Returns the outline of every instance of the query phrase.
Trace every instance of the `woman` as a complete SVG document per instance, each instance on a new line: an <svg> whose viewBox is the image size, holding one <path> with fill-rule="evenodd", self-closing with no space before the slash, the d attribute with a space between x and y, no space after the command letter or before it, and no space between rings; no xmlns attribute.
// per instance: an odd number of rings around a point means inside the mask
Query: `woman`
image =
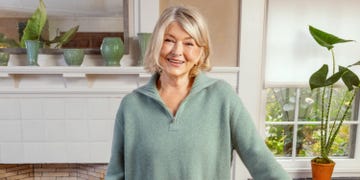
<svg viewBox="0 0 360 180"><path fill-rule="evenodd" d="M288 175L276 161L273 156L257 133L253 123L237 95L229 85L223 81L209 78L202 72L210 70L209 57L210 51L208 30L204 21L200 14L195 10L182 7L170 7L163 12L154 30L145 58L145 68L154 74L148 84L135 90L123 98L116 118L111 159L108 167L106 179L135 180L230 180L230 173L232 157L232 151L236 150L247 167L254 179L265 180L275 180L290 179Z"/></svg>

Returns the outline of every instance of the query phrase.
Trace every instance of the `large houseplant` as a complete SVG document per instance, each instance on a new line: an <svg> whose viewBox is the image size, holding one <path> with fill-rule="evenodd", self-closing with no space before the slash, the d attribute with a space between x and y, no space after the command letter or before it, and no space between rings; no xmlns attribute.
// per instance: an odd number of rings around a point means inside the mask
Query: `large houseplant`
<svg viewBox="0 0 360 180"><path fill-rule="evenodd" d="M312 159L312 167L316 164L331 164L335 165L334 161L330 159L329 155L330 155L332 147L342 125L348 114L355 96L359 88L360 81L357 75L352 71L349 68L355 65L359 65L359 62L346 66L337 66L335 59L334 45L340 43L352 42L354 40L346 40L313 27L309 26L310 34L319 45L326 48L331 54L331 63L330 68L333 70L329 73L329 64L324 64L321 68L311 75L309 82L311 90L319 89L321 93L320 112L320 119L321 123L320 128L320 156ZM340 104L336 103L336 107L333 101L334 86L339 81L343 82L347 88L349 95L342 97L343 99ZM331 173L328 179L332 176L333 165L330 169ZM335 112L335 117L331 117L331 112ZM313 168L313 176L317 176L314 172Z"/></svg>
<svg viewBox="0 0 360 180"><path fill-rule="evenodd" d="M46 7L43 1L44 0L39 0L39 4L37 8L27 22L21 38L20 45L21 47L25 47L25 41L28 40L40 40L48 46L51 44L55 43L55 48L61 48L62 45L65 44L70 41L78 30L79 26L72 27L72 28L67 31L67 32L60 36L55 37L53 40L49 40L44 37L41 36L47 20L47 14Z"/></svg>

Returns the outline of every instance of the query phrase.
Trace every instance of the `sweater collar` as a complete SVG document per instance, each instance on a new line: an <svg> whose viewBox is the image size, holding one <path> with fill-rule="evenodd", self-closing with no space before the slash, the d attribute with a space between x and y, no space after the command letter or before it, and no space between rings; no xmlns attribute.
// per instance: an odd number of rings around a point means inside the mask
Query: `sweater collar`
<svg viewBox="0 0 360 180"><path fill-rule="evenodd" d="M218 81L217 79L209 78L205 73L201 72L195 77L195 80L192 87L189 95L195 94L208 87ZM135 91L145 95L156 99L160 99L160 97L158 91L156 87L156 83L160 75L161 74L156 73L152 75L152 76L148 83L141 87L135 90Z"/></svg>

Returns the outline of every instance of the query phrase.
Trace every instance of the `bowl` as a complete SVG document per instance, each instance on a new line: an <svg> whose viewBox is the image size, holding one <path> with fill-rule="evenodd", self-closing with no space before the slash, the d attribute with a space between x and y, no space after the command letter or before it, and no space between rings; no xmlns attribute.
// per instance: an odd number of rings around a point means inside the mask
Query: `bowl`
<svg viewBox="0 0 360 180"><path fill-rule="evenodd" d="M82 64L84 57L84 50L82 49L64 49L63 52L64 58L67 64L67 65L72 66L80 66Z"/></svg>

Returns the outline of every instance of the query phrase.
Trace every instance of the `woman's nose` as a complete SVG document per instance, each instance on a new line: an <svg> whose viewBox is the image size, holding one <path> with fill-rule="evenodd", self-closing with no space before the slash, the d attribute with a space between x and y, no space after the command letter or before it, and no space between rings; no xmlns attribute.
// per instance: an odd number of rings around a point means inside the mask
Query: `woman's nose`
<svg viewBox="0 0 360 180"><path fill-rule="evenodd" d="M174 55L179 56L183 54L183 48L182 43L178 42L176 43L175 43L172 49L172 52L170 52Z"/></svg>

